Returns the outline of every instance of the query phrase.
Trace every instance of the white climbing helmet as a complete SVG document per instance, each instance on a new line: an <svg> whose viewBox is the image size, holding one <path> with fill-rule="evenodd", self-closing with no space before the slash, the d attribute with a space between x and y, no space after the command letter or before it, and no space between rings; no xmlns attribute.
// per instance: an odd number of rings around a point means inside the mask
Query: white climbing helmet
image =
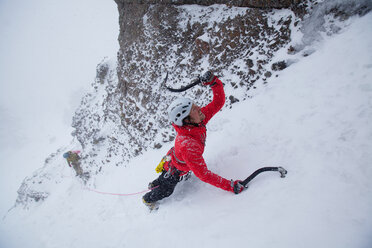
<svg viewBox="0 0 372 248"><path fill-rule="evenodd" d="M174 123L174 124L179 126L183 126L183 119L187 117L189 114L191 110L193 102L191 99L185 98L178 98L172 102L168 108L168 112L169 120Z"/></svg>

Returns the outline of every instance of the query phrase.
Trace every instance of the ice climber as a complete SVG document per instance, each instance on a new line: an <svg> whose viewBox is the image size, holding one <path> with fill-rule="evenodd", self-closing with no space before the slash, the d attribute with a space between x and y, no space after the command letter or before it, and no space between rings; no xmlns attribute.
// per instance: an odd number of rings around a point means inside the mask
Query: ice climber
<svg viewBox="0 0 372 248"><path fill-rule="evenodd" d="M222 82L215 76L208 71L201 79L203 85L211 87L213 92L213 100L206 106L202 108L193 103L193 101L187 98L179 98L172 102L168 109L169 119L177 133L174 147L170 149L157 168L157 172L161 172L161 175L155 180L149 184L150 191L143 196L143 201L151 210L158 209L158 201L172 194L178 182L192 171L196 177L203 181L221 189L239 194L244 188L240 180L228 180L214 173L208 169L202 155L204 151L206 138L206 125L210 120L223 106L225 102L225 95Z"/></svg>
<svg viewBox="0 0 372 248"><path fill-rule="evenodd" d="M63 156L67 161L68 165L74 169L76 173L76 176L82 177L84 173L83 172L82 167L81 169L80 157L78 154L81 152L79 151L69 151L65 153L64 152Z"/></svg>

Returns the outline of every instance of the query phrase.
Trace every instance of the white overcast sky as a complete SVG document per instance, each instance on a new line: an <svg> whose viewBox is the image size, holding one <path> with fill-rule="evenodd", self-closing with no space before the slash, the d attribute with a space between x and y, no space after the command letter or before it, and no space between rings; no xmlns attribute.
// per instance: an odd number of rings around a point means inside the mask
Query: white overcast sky
<svg viewBox="0 0 372 248"><path fill-rule="evenodd" d="M115 57L118 50L117 39L119 32L117 4L112 0L31 0L0 0L0 191L4 197L4 187L11 191L10 198L14 198L21 181L33 171L43 166L44 159L51 153L71 140L71 120L76 108L94 80L96 65L105 57Z"/></svg>

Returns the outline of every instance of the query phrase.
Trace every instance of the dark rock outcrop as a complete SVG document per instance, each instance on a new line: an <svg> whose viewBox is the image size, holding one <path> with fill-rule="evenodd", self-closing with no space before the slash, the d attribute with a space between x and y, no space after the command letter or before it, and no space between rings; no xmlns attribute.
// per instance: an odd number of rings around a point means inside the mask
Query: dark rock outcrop
<svg viewBox="0 0 372 248"><path fill-rule="evenodd" d="M232 6L240 7L261 8L287 8L294 4L298 3L300 0L232 0L228 1L224 0L115 0L116 3L121 6L129 4L156 4L177 5L181 5L194 4L207 6L215 4L226 4Z"/></svg>
<svg viewBox="0 0 372 248"><path fill-rule="evenodd" d="M245 8L238 8L231 5L195 6L181 6L173 4L150 4L128 3L124 1L118 1L120 16L120 33L119 37L120 49L118 57L118 77L122 90L123 113L122 124L128 128L131 133L141 133L148 138L140 142L142 147L153 146L152 143L159 130L167 125L165 110L169 102L174 96L159 88L160 83L166 71L170 71L169 84L178 85L187 83L198 75L202 70L210 69L216 72L224 81L228 88L234 85L233 89L243 88L247 92L261 76L271 69L267 66L275 52L290 41L290 27L293 23L295 16L289 9L281 18L273 17L271 9ZM198 88L189 92L197 97L199 104L205 104L210 98L209 91ZM227 106L237 102L235 98L229 98ZM161 141L166 142L173 139L171 135L166 137ZM204 1L206 5L213 1ZM178 4L184 3L188 1L179 1ZM234 75L234 79L228 77Z"/></svg>

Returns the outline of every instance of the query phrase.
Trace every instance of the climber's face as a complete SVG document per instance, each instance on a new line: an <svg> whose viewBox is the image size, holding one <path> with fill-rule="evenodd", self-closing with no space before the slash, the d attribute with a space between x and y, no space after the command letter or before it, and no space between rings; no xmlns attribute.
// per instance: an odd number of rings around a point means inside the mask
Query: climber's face
<svg viewBox="0 0 372 248"><path fill-rule="evenodd" d="M189 116L190 118L190 122L193 123L198 124L202 122L205 118L205 115L201 112L201 108L198 106L194 104L193 105L190 112Z"/></svg>

